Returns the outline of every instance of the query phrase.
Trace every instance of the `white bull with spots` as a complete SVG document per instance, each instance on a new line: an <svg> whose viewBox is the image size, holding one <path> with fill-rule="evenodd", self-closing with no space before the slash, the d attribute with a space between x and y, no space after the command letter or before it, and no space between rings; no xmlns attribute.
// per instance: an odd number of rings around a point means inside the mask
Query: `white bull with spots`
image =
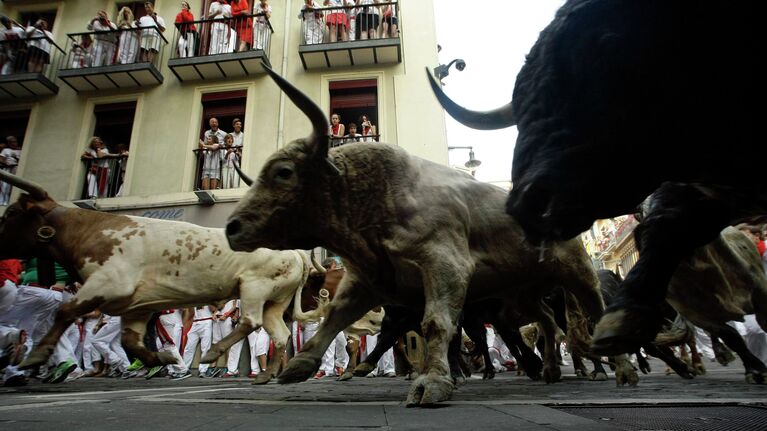
<svg viewBox="0 0 767 431"><path fill-rule="evenodd" d="M37 185L0 171L0 179L29 192L7 209L0 222L0 259L36 257L56 260L84 284L71 301L62 305L57 314L54 325L23 363L22 368L46 363L62 333L76 318L97 308L108 314L122 316L122 343L124 348L150 366L173 363L171 354L150 352L142 343L147 323L153 313L165 309L217 304L240 297L242 313L239 326L228 336L213 346L203 362L213 361L233 344L261 325L273 339L277 351L283 351L290 333L282 317L294 297L300 298L301 290L309 275L311 262L306 252L298 251L275 251L261 248L249 253L233 252L229 247L223 230L201 227L187 223L118 215L62 207ZM260 373L255 383L266 383L276 371L281 355L274 354L267 373ZM300 312L300 300L296 300L294 311L298 318L308 318Z"/></svg>

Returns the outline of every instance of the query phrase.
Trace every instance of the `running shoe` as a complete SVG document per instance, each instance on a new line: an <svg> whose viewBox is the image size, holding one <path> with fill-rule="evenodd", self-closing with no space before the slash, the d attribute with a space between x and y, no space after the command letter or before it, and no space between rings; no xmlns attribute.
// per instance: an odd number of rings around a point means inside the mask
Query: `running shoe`
<svg viewBox="0 0 767 431"><path fill-rule="evenodd" d="M148 371L145 377L148 380L156 376L163 368L163 366L155 366L148 370Z"/></svg>
<svg viewBox="0 0 767 431"><path fill-rule="evenodd" d="M54 384L61 383L65 381L69 374L77 368L77 364L71 360L66 360L58 365L49 378L47 382Z"/></svg>
<svg viewBox="0 0 767 431"><path fill-rule="evenodd" d="M130 372L134 371L138 371L139 369L143 368L144 365L140 359L135 359L132 364L130 364L126 371Z"/></svg>
<svg viewBox="0 0 767 431"><path fill-rule="evenodd" d="M192 376L191 372L188 371L184 373L170 374L170 379L175 381L182 380L186 379Z"/></svg>

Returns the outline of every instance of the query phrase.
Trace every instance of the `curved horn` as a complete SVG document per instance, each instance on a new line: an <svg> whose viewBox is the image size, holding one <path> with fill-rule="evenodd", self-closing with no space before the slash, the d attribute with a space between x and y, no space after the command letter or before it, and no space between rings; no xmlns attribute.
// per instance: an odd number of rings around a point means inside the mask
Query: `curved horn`
<svg viewBox="0 0 767 431"><path fill-rule="evenodd" d="M42 200L48 198L48 194L40 185L4 171L0 169L0 180L25 191L31 195L35 200Z"/></svg>
<svg viewBox="0 0 767 431"><path fill-rule="evenodd" d="M233 164L233 165L236 171L244 183L248 186L252 186L252 185L254 181L242 171L237 161L236 160Z"/></svg>
<svg viewBox="0 0 767 431"><path fill-rule="evenodd" d="M275 72L269 67L262 63L263 68L269 75L286 94L295 105L308 117L312 124L313 128L312 134L306 140L312 143L317 142L320 144L318 151L321 156L327 156L329 145L329 137L328 132L330 125L327 117L321 108L316 105L310 98Z"/></svg>
<svg viewBox="0 0 767 431"><path fill-rule="evenodd" d="M473 129L486 130L493 130L500 129L512 126L516 124L510 103L496 109L488 111L473 111L465 108L455 103L443 92L440 82L435 79L427 67L426 70L429 82L436 97L441 105L449 115L462 124Z"/></svg>
<svg viewBox="0 0 767 431"><path fill-rule="evenodd" d="M327 270L316 260L313 248L310 253L310 256L311 262L313 266L318 272L322 274L326 274Z"/></svg>

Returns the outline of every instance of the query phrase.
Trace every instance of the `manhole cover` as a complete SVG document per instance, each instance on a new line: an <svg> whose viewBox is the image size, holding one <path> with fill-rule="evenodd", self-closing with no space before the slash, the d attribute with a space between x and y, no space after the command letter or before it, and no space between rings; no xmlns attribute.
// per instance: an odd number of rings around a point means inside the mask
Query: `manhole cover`
<svg viewBox="0 0 767 431"><path fill-rule="evenodd" d="M663 431L667 430L682 431L724 431L767 430L767 409L756 406L698 406L596 406L554 407L558 410L600 422L608 423L618 428L635 431Z"/></svg>

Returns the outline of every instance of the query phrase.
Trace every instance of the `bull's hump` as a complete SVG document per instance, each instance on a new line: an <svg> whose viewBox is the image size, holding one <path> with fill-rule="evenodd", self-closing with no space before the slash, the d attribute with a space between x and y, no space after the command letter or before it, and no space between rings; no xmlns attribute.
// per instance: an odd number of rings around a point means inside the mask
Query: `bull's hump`
<svg viewBox="0 0 767 431"><path fill-rule="evenodd" d="M110 215L106 217L95 216L91 223L84 224L82 228L69 232L72 256L72 260L78 269L82 269L88 264L103 266L113 255L125 253L124 243L132 238L140 238L146 236L146 230L143 225L130 217ZM99 213L93 213L94 216Z"/></svg>

